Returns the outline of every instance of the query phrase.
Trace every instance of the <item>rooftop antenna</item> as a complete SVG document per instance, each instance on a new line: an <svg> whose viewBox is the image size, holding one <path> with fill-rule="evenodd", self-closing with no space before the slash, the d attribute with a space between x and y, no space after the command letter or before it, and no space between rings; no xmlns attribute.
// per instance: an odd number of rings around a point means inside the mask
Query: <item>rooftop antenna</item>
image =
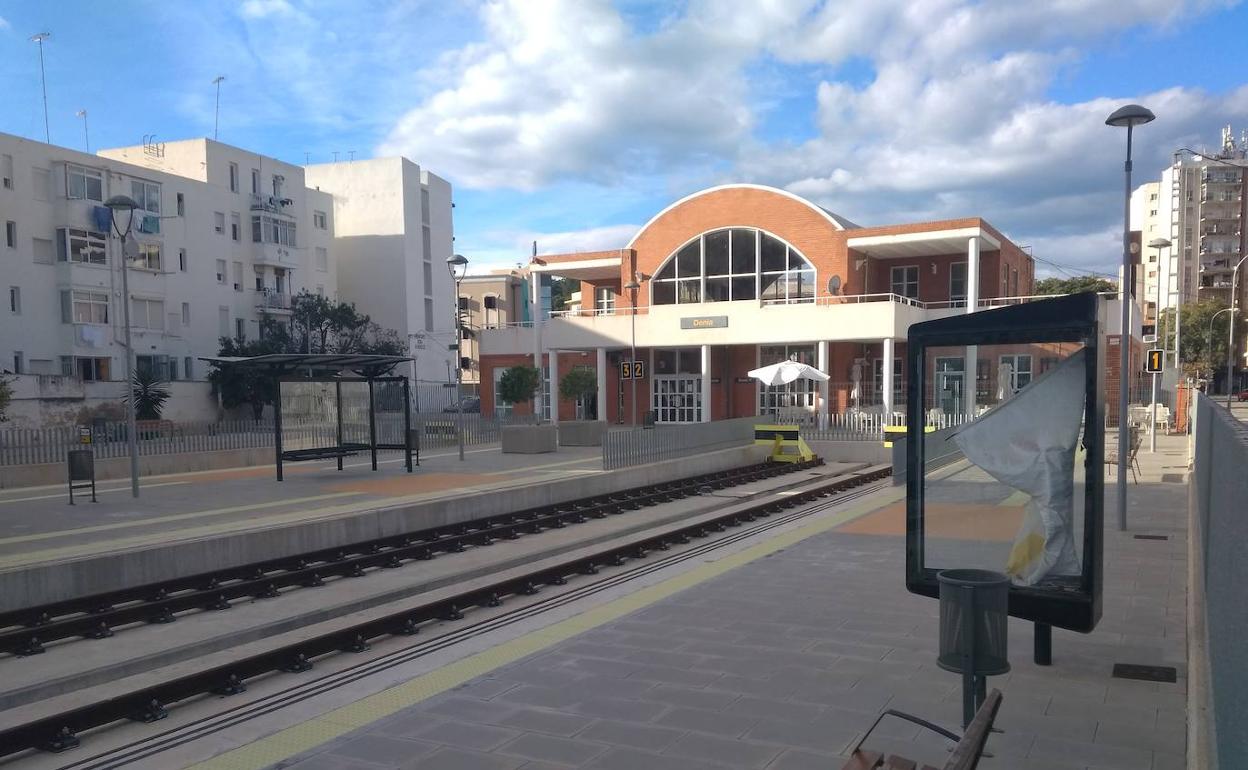
<svg viewBox="0 0 1248 770"><path fill-rule="evenodd" d="M352 162L354 159L355 150L350 150L349 153L349 158Z"/></svg>
<svg viewBox="0 0 1248 770"><path fill-rule="evenodd" d="M51 33L47 32L40 32L30 36L30 41L38 43L39 53L41 84L44 117L45 121L45 141L50 144L50 127L48 113L48 108L46 90L46 76L44 64L43 47L43 41L51 37Z"/></svg>
<svg viewBox="0 0 1248 770"><path fill-rule="evenodd" d="M305 165L309 165L310 163L310 153L306 151L305 152Z"/></svg>
<svg viewBox="0 0 1248 770"><path fill-rule="evenodd" d="M333 153L334 163L338 162L339 151L334 151Z"/></svg>
<svg viewBox="0 0 1248 770"><path fill-rule="evenodd" d="M212 84L216 87L214 114L214 131L213 138L215 142L218 138L219 116L220 83L226 79L224 75L218 75L212 80Z"/></svg>
<svg viewBox="0 0 1248 770"><path fill-rule="evenodd" d="M89 147L89 139L87 115L88 115L87 110L84 108L77 111L76 115L82 118L84 131L84 151L88 153L90 152Z"/></svg>

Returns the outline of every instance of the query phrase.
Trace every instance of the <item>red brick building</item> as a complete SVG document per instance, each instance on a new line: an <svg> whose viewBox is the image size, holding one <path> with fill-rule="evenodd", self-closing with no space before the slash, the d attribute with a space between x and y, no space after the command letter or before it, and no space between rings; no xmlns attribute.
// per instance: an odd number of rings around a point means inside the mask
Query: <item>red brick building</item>
<svg viewBox="0 0 1248 770"><path fill-rule="evenodd" d="M554 314L543 322L482 331L480 346L482 411L507 408L495 400L494 385L503 369L540 358L547 384L537 405L545 412L556 401L555 419L598 419L626 424L651 409L659 422L699 422L798 408L825 415L856 407L888 413L905 408L902 363L909 324L1015 301L1032 293L1035 269L1031 257L985 221L975 218L862 228L785 190L741 184L710 188L681 199L652 217L622 249L541 256L530 266L533 274L580 279L582 308ZM1005 361L978 359L973 367L954 354L941 359L939 406L951 411L973 408L998 387L997 374L1006 370L1015 390L1041 371L1039 355L1002 352ZM750 369L788 358L808 363L831 375L829 384L803 381L768 389L745 376ZM598 391L577 403L549 396L573 367L587 367L597 373ZM621 377L635 345L642 376L635 380ZM517 404L516 414L530 412L531 405ZM640 288L625 288L635 278Z"/></svg>

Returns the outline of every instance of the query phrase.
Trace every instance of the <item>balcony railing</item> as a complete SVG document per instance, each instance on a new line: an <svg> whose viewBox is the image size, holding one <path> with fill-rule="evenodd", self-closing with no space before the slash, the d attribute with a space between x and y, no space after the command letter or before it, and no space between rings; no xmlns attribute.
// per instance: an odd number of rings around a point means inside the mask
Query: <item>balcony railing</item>
<svg viewBox="0 0 1248 770"><path fill-rule="evenodd" d="M291 310L291 295L286 293L280 293L274 290L269 289L265 289L257 292L257 308L264 310L282 310L287 311Z"/></svg>

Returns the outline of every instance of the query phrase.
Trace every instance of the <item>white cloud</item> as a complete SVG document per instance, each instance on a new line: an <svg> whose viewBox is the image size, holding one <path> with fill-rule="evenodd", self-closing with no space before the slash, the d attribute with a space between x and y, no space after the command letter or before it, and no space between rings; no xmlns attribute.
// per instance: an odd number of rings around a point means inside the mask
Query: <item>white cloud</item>
<svg viewBox="0 0 1248 770"><path fill-rule="evenodd" d="M239 9L240 15L246 19L262 19L270 17L280 17L306 19L303 14L295 9L288 0L244 0Z"/></svg>
<svg viewBox="0 0 1248 770"><path fill-rule="evenodd" d="M0 30L7 30L11 28L11 24L3 17L0 17Z"/></svg>
<svg viewBox="0 0 1248 770"><path fill-rule="evenodd" d="M617 224L575 230L551 232L521 231L495 231L485 234L477 247L470 249L472 257L469 274L483 274L493 270L510 268L528 262L535 241L539 255L610 250L624 248L641 226L636 224Z"/></svg>
<svg viewBox="0 0 1248 770"><path fill-rule="evenodd" d="M538 190L567 179L618 191L632 189L639 179L666 178L674 189L723 181L757 181L785 187L864 224L981 215L1042 253L1051 247L1053 260L1104 268L1117 258L1102 234L1112 232L1121 175L1122 132L1103 126L1104 116L1124 102L1139 100L1156 110L1159 120L1137 133L1137 169L1152 176L1167 160L1169 151L1232 120L1248 118L1248 88L1221 95L1183 87L1141 94L1109 94L1068 104L1052 98L1054 85L1079 72L1086 48L1113 44L1126 30L1148 29L1158 36L1235 0L1057 0L1045 4L1003 0L881 0L865 3L785 0L746 4L696 0L642 27L604 0L492 0L479 7L484 39L450 51L414 77L431 90L395 122L377 151L406 154L450 177L461 188ZM777 105L774 79L756 77L758 64L804 74L780 85L788 99L812 88L813 116ZM802 141L769 140L767 119L809 121Z"/></svg>

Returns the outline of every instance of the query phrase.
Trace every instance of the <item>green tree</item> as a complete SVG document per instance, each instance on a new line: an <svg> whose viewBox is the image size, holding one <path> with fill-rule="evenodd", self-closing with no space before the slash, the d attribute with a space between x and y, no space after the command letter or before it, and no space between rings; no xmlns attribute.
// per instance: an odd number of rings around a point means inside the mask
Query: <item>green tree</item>
<svg viewBox="0 0 1248 770"><path fill-rule="evenodd" d="M504 402L512 405L532 400L540 383L540 373L535 367L524 365L518 365L506 369L500 377L498 385L498 398Z"/></svg>
<svg viewBox="0 0 1248 770"><path fill-rule="evenodd" d="M1118 288L1116 283L1103 278L1092 276L1079 276L1071 278L1045 278L1035 282L1034 291L1036 295L1046 295L1069 294L1092 292L1100 293L1105 292L1116 292Z"/></svg>
<svg viewBox="0 0 1248 770"><path fill-rule="evenodd" d="M554 278L551 282L551 307L552 311L556 311L565 310L572 294L580 289L580 282L578 279L566 278Z"/></svg>
<svg viewBox="0 0 1248 770"><path fill-rule="evenodd" d="M1192 377L1209 376L1225 365L1227 355L1230 312L1222 312L1227 306L1220 301L1212 299L1183 305L1181 311L1181 333L1179 349L1183 371ZM1160 322L1161 332L1165 339L1165 349L1174 350L1176 326L1173 307L1162 311Z"/></svg>
<svg viewBox="0 0 1248 770"><path fill-rule="evenodd" d="M159 379L154 372L146 368L141 368L133 374L130 392L124 400L127 404L133 398L137 420L159 420L164 406L171 395L164 382Z"/></svg>
<svg viewBox="0 0 1248 770"><path fill-rule="evenodd" d="M250 404L255 421L261 419L265 404L273 404L276 391L275 384L271 376L250 368L215 365L209 379L223 406L229 409ZM219 355L223 357L248 357L294 351L287 349L291 344L289 336L280 325L267 319L262 324L265 333L262 339L252 340L224 337L220 339Z"/></svg>
<svg viewBox="0 0 1248 770"><path fill-rule="evenodd" d="M565 399L575 401L597 391L597 373L593 370L579 366L574 368L560 381L559 390L560 396Z"/></svg>
<svg viewBox="0 0 1248 770"><path fill-rule="evenodd" d="M4 422L8 420L7 411L11 403L13 394L12 383L13 381L4 377L0 377L0 422Z"/></svg>

